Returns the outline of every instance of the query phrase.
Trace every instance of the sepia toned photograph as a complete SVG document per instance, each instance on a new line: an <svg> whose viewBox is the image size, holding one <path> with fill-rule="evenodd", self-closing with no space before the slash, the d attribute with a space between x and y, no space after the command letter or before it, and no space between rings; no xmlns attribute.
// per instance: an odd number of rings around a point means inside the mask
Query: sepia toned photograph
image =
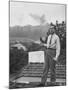
<svg viewBox="0 0 68 90"><path fill-rule="evenodd" d="M59 4L53 3L46 3L21 1L9 1L9 89L29 88L42 87L49 87L62 86L66 86L66 4L62 4L58 3Z"/></svg>

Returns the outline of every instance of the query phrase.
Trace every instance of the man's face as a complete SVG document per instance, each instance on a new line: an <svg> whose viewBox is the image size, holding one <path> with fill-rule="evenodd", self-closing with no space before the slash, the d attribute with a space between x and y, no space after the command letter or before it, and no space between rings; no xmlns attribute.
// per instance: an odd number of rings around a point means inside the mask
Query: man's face
<svg viewBox="0 0 68 90"><path fill-rule="evenodd" d="M50 34L54 34L55 32L54 28L50 28Z"/></svg>

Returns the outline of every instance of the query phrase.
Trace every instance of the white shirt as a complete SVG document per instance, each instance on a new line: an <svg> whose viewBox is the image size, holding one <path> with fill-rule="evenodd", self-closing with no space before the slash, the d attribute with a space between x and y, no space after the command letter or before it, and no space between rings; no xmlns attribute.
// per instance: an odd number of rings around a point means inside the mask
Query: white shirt
<svg viewBox="0 0 68 90"><path fill-rule="evenodd" d="M56 49L56 55L57 59L60 53L60 40L58 36L57 34L56 36L55 32L52 36L52 40L51 37L51 35L48 36L47 43L47 48L51 48ZM51 45L50 42L50 38L51 40Z"/></svg>

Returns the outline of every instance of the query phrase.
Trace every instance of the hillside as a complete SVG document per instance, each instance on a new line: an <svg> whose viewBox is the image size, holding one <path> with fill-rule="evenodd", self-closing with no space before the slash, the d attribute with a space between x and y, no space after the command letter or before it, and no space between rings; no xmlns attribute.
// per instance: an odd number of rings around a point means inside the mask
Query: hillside
<svg viewBox="0 0 68 90"><path fill-rule="evenodd" d="M10 27L9 30L9 35L10 39L13 38L28 38L34 40L39 40L40 36L46 36L46 32L47 32L49 28L49 24L47 24L43 26L33 26L29 25L25 26L21 27L23 26L18 26Z"/></svg>

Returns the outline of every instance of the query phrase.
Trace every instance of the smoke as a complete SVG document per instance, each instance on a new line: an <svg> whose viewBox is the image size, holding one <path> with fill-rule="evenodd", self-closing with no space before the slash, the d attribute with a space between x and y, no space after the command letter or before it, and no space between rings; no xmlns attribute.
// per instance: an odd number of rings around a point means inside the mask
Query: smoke
<svg viewBox="0 0 68 90"><path fill-rule="evenodd" d="M35 14L30 14L31 17L41 25L43 25L44 24L46 20L45 19L45 15L44 14L41 16L39 16Z"/></svg>

